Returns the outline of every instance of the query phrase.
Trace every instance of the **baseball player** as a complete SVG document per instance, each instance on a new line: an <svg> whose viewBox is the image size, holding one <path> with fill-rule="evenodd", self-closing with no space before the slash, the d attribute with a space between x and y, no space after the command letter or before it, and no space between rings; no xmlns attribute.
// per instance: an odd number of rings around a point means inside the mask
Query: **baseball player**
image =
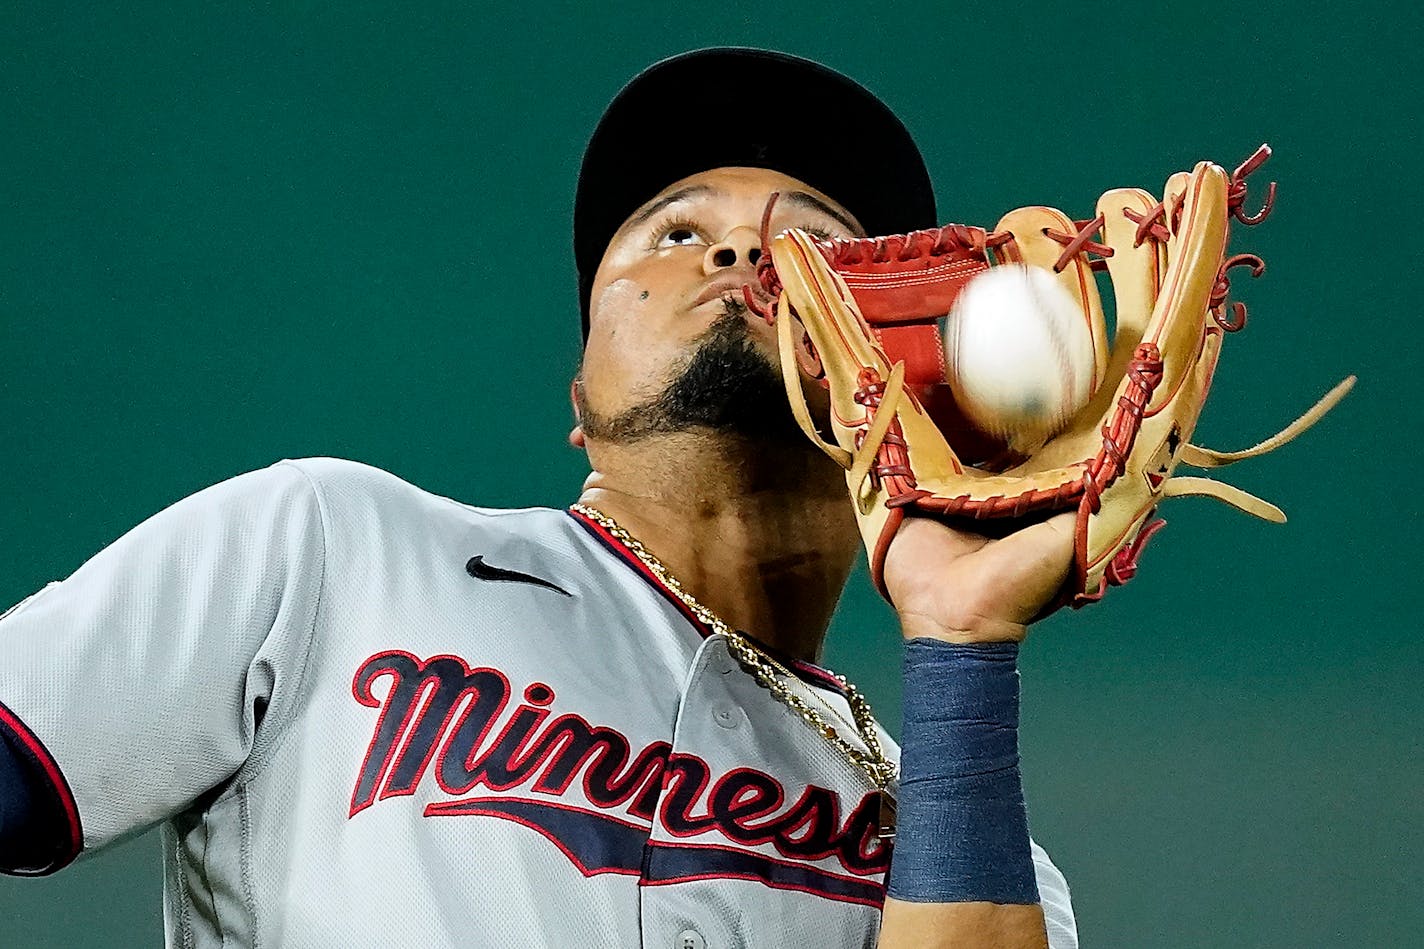
<svg viewBox="0 0 1424 949"><path fill-rule="evenodd" d="M40 875L156 824L163 827L166 935L171 946L828 946L1076 946L1073 916L1063 878L1028 835L1017 757L1017 642L1067 573L1071 544L1056 519L993 541L911 518L891 545L884 576L907 637L904 759L851 686L813 662L860 544L841 473L799 434L780 388L774 335L746 305L768 195L780 193L770 225L838 236L903 231L936 223L933 196L920 154L900 122L869 91L823 66L770 52L721 48L688 54L649 67L616 97L591 139L579 179L574 235L586 349L572 395L591 472L578 504L566 509L488 510L431 494L366 464L327 458L289 459L205 489L164 510L0 617L0 868ZM771 91L805 105L759 113Z"/></svg>

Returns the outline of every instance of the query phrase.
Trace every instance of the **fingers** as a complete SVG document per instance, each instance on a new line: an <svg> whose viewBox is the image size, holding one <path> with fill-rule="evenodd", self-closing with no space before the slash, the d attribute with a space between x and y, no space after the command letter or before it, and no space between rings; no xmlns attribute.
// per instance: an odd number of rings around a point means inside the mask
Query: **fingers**
<svg viewBox="0 0 1424 949"><path fill-rule="evenodd" d="M1073 567L1076 513L1068 512L1028 525L994 540L926 518L907 518L898 531L886 563L885 579L908 635L926 633L968 641L1021 638L1028 622L1042 615L1047 605L1053 602Z"/></svg>
<svg viewBox="0 0 1424 949"><path fill-rule="evenodd" d="M1026 624L1040 615L1057 595L1068 578L1073 566L1076 514L1068 512L1023 529L996 543L998 559L995 565L986 569L993 571L1011 571L1016 581L1012 599L1015 619Z"/></svg>
<svg viewBox="0 0 1424 949"><path fill-rule="evenodd" d="M1008 536L1001 542L1015 547L1017 552L1037 557L1046 563L1062 563L1065 570L1072 561L1076 520L1076 512L1064 512L1044 521L1029 526Z"/></svg>
<svg viewBox="0 0 1424 949"><path fill-rule="evenodd" d="M976 532L954 528L942 522L925 517L909 516L902 521L892 544L903 544L905 548L923 551L933 549L939 556L956 557L979 550L991 542L991 538Z"/></svg>

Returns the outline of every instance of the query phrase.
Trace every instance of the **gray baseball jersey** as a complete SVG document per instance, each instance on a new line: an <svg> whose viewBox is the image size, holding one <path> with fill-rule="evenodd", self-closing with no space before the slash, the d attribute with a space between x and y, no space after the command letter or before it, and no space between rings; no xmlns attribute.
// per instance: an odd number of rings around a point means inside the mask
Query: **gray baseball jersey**
<svg viewBox="0 0 1424 949"><path fill-rule="evenodd" d="M164 510L0 618L0 707L46 758L56 794L69 806L75 855L163 823L167 941L172 946L405 946L594 947L872 946L876 938L890 850L877 837L876 800L866 779L736 664L721 637L709 633L611 535L567 510L482 510L422 491L382 470L330 458L282 462L213 486ZM1035 844L1035 864L1054 949L1077 945L1064 879ZM797 663L798 691L849 719L850 710L829 673Z"/></svg>

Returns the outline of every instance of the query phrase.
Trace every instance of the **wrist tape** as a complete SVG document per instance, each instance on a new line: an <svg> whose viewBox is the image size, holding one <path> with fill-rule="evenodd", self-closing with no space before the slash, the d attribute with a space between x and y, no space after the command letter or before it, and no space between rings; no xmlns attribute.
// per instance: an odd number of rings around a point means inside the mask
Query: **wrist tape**
<svg viewBox="0 0 1424 949"><path fill-rule="evenodd" d="M1037 904L1039 900L1020 774L1018 747L1019 689L1016 642L964 645L917 637L907 642L904 663L904 718L896 838L887 893L894 898L914 902L990 902L1004 904Z"/></svg>

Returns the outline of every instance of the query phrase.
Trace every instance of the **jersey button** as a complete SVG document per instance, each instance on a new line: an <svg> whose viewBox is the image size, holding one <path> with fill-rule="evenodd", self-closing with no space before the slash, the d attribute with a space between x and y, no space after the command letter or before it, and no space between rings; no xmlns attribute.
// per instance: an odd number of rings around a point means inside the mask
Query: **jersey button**
<svg viewBox="0 0 1424 949"><path fill-rule="evenodd" d="M739 708L733 707L720 707L714 709L712 714L715 722L723 728L734 729L741 723L743 714Z"/></svg>
<svg viewBox="0 0 1424 949"><path fill-rule="evenodd" d="M674 949L706 949L706 943L700 933L693 929L686 929L679 933L674 944Z"/></svg>

